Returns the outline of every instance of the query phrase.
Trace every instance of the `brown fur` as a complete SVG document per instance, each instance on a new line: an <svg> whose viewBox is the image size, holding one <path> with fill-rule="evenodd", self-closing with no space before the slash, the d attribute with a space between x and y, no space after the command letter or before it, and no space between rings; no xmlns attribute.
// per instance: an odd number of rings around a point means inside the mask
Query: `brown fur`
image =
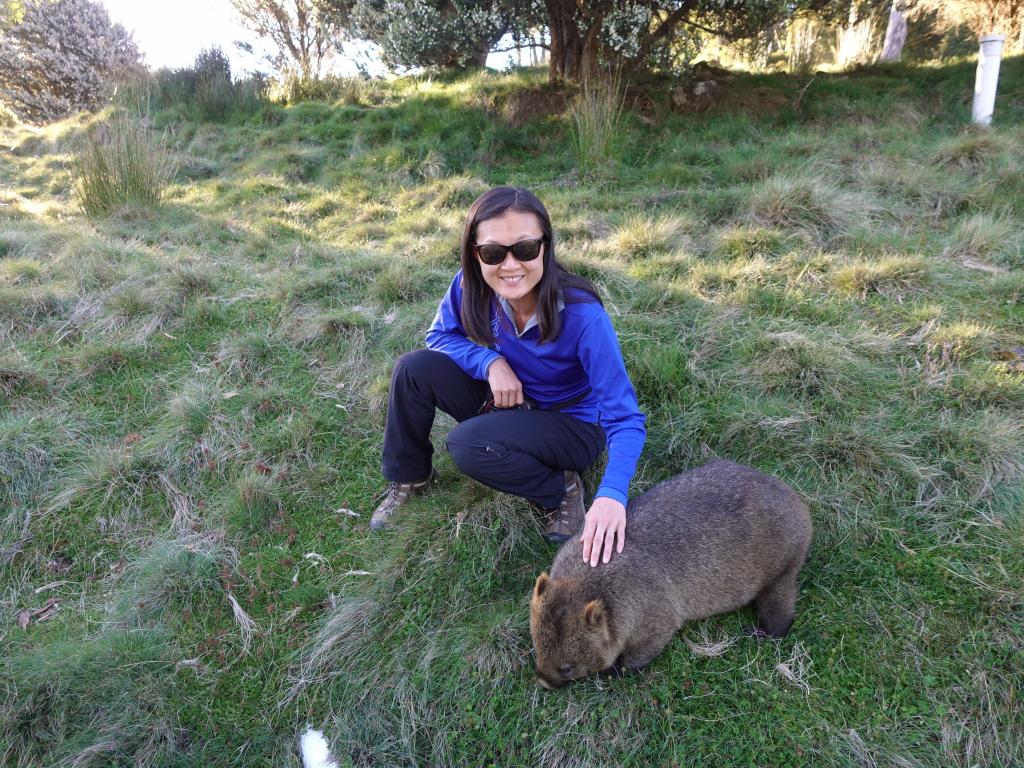
<svg viewBox="0 0 1024 768"><path fill-rule="evenodd" d="M683 623L736 609L755 601L762 629L774 638L786 635L793 621L799 571L805 559L813 531L808 509L796 493L783 482L728 460L715 460L663 482L630 502L627 508L627 537L623 552L594 568L583 561L579 533L558 551L550 572L538 576L531 601L531 625L539 682L550 688L616 666L636 671L659 655Z"/></svg>

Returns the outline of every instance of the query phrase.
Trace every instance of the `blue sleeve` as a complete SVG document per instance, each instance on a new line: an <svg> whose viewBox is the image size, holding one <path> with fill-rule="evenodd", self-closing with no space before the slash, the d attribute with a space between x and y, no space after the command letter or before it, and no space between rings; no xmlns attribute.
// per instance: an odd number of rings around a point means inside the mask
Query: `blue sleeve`
<svg viewBox="0 0 1024 768"><path fill-rule="evenodd" d="M588 325L580 337L579 356L600 410L600 424L605 431L608 444L608 458L607 467L595 497L610 497L626 505L629 486L646 439L646 417L640 411L635 391L628 376L616 335L608 315L604 310Z"/></svg>
<svg viewBox="0 0 1024 768"><path fill-rule="evenodd" d="M468 338L461 322L461 289L462 273L460 269L456 274L439 307L425 338L426 348L445 353L463 370L473 378L486 381L488 368L492 362L500 356L497 352L474 342Z"/></svg>

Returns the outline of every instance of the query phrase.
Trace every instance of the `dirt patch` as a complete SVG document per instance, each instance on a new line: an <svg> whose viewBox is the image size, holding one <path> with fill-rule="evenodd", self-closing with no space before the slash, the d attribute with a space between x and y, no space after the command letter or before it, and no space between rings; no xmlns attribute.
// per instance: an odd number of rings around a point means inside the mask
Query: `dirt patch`
<svg viewBox="0 0 1024 768"><path fill-rule="evenodd" d="M563 87L544 85L492 96L485 106L489 114L493 115L509 126L520 127L530 122L564 114L573 95L570 90Z"/></svg>

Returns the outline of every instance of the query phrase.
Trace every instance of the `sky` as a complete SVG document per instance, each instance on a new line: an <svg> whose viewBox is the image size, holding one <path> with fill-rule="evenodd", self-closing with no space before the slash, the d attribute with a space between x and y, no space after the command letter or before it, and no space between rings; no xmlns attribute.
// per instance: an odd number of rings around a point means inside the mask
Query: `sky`
<svg viewBox="0 0 1024 768"><path fill-rule="evenodd" d="M131 32L149 67L154 70L163 67L175 68L191 65L201 50L217 45L230 58L233 72L236 76L259 70L269 73L272 68L265 60L264 55L274 50L273 45L260 39L243 26L229 0L180 0L170 3L165 0L99 0L107 9L112 21L119 23ZM342 56L333 66L331 72L353 76L358 70ZM509 55L493 55L487 60L490 67L505 68ZM237 40L253 45L253 54L246 53L233 44ZM383 67L379 67L370 74L383 74Z"/></svg>

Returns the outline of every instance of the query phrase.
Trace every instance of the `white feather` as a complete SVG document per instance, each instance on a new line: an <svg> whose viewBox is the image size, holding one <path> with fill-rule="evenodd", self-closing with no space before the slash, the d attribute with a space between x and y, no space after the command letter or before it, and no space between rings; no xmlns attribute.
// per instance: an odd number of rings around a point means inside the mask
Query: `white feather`
<svg viewBox="0 0 1024 768"><path fill-rule="evenodd" d="M304 768L338 768L338 764L331 755L326 741L322 733L307 726L307 730L300 736L300 750Z"/></svg>

